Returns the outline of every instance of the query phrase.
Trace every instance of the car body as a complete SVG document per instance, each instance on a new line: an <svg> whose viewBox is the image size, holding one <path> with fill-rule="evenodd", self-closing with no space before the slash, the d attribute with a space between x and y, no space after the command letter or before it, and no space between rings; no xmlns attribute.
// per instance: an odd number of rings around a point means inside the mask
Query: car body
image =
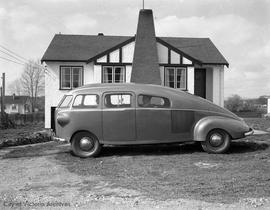
<svg viewBox="0 0 270 210"><path fill-rule="evenodd" d="M71 142L73 152L82 157L95 156L100 150L101 145L125 145L148 144L173 143L192 141L197 141L202 142L203 149L208 152L219 153L225 152L229 147L231 140L242 138L253 133L253 130L241 119L226 109L218 106L203 98L179 90L157 85L138 84L128 83L106 84L96 84L86 85L71 91L64 96L56 109L55 116L55 123L56 137ZM93 153L88 151L93 149L96 143L98 146L98 151Z"/></svg>

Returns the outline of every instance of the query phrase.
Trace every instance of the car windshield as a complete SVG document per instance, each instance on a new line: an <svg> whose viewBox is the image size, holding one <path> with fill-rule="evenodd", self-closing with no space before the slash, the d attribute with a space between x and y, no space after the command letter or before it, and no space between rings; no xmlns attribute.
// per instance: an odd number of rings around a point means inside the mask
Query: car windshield
<svg viewBox="0 0 270 210"><path fill-rule="evenodd" d="M71 95L65 95L63 99L61 101L58 107L63 108L69 107L71 103L73 96Z"/></svg>

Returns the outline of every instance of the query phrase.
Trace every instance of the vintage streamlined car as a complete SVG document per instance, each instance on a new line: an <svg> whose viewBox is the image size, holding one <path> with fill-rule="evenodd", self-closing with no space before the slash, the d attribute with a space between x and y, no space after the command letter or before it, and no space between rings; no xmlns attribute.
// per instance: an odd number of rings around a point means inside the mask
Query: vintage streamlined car
<svg viewBox="0 0 270 210"><path fill-rule="evenodd" d="M70 142L73 153L78 156L83 157L89 157L98 155L102 145L127 145L171 143L175 143L191 141L196 141L200 142L204 150L209 153L223 153L227 151L230 145L231 140L245 137L253 134L253 130L241 119L231 112L204 99L186 92L166 87L155 85L138 84L128 83L121 84L94 84L83 86L73 90L66 94L60 102L55 113L55 128L57 139L63 139Z"/></svg>

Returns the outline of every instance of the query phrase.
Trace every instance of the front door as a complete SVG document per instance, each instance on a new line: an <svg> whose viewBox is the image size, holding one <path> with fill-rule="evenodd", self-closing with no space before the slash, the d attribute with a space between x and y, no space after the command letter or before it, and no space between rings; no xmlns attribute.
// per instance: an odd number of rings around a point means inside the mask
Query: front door
<svg viewBox="0 0 270 210"><path fill-rule="evenodd" d="M103 141L126 141L135 140L136 138L135 112L135 108L134 104L135 96L133 93L127 92L118 92L116 93L113 92L109 93L105 93L103 96L103 110L102 114L103 130Z"/></svg>
<svg viewBox="0 0 270 210"><path fill-rule="evenodd" d="M194 94L203 98L206 98L206 69L200 69L196 68L195 70L194 79Z"/></svg>

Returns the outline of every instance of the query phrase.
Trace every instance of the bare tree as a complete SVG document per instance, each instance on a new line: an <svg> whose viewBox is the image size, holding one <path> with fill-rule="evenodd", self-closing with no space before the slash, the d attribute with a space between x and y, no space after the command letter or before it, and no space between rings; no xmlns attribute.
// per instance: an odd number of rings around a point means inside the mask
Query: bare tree
<svg viewBox="0 0 270 210"><path fill-rule="evenodd" d="M20 79L17 79L15 80L11 83L8 85L8 90L10 94L14 94L13 93L17 95L19 95L23 94L22 86L21 83Z"/></svg>
<svg viewBox="0 0 270 210"><path fill-rule="evenodd" d="M40 61L32 61L30 60L25 66L20 80L22 87L23 92L29 96L30 98L32 108L32 112L33 112L36 105L37 97L43 93L44 89L44 70L40 63Z"/></svg>

